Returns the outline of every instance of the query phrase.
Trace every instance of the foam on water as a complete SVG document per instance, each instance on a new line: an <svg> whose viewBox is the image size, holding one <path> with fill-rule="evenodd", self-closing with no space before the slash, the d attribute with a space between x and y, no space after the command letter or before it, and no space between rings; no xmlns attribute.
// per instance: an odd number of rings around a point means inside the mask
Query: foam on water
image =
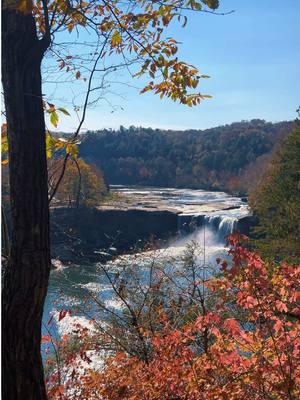
<svg viewBox="0 0 300 400"><path fill-rule="evenodd" d="M124 265L131 265L141 271L147 271L147 267L154 261L160 263L170 259L175 260L183 255L187 245L193 241L200 249L198 256L200 262L215 264L215 258L226 256L227 251L225 237L235 230L239 219L249 213L247 205L238 198L222 192L215 192L200 190L161 188L133 188L119 187L118 191L131 195L137 194L143 197L146 205L148 197L155 198L163 205L177 205L181 211L179 215L179 235L168 243L166 248L148 251L133 255L120 256L106 264L112 274L120 272ZM44 316L44 322L48 322L49 316L57 306L54 302L60 301L60 308L70 308L78 306L86 300L87 294L100 298L108 308L121 311L122 304L114 299L112 290L99 264L84 266L64 266L57 260L53 262L57 268L51 272L50 281ZM57 325L59 334L71 332L78 323L90 329L92 325L87 318L82 315L68 315ZM197 213L196 210L203 205L211 203L224 205L219 211ZM55 318L57 322L58 313L56 313Z"/></svg>
<svg viewBox="0 0 300 400"><path fill-rule="evenodd" d="M104 284L97 282L88 282L90 283L82 284L78 284L78 287L82 288L90 292L97 294L102 292L111 290L111 286L108 284Z"/></svg>

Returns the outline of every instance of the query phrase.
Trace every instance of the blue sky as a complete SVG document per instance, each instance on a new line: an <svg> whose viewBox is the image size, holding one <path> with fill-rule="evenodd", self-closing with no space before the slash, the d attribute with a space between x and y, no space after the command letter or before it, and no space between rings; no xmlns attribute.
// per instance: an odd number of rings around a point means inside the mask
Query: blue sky
<svg viewBox="0 0 300 400"><path fill-rule="evenodd" d="M221 11L236 10L232 15L220 16L198 13L190 13L188 25L184 28L177 26L170 33L182 43L179 54L181 58L197 67L201 73L210 75L211 79L203 80L199 90L203 93L210 94L213 98L192 109L179 105L168 100L162 100L150 93L140 96L137 89L121 85L116 90L122 97L115 96L111 103L122 106L123 110L118 107L113 112L106 102L100 102L98 106L89 111L83 129L118 128L121 124L127 127L131 125L170 129L203 129L236 121L260 118L270 121L290 120L296 117L295 111L300 104L300 80L299 76L300 64L300 26L299 22L300 12L300 0L221 0ZM76 120L73 116L62 120L59 129L71 131L76 127ZM124 71L122 74L125 81L131 85L142 86L139 80L131 81Z"/></svg>

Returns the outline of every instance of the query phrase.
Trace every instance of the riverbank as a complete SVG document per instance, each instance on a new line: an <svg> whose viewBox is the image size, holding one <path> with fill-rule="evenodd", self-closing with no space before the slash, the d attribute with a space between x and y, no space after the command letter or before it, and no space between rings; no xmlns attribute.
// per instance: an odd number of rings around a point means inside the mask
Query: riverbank
<svg viewBox="0 0 300 400"><path fill-rule="evenodd" d="M249 236L250 228L255 222L248 208L243 199L231 196L223 192L211 192L202 190L163 188L119 187L111 189L119 195L112 201L99 207L90 208L84 207L75 208L61 207L56 207L51 210L51 224L52 258L57 258L64 262L90 262L105 261L116 255L140 251L147 247L156 247L164 246L170 239L175 237L179 234L187 234L202 226L207 225L224 236L236 229Z"/></svg>

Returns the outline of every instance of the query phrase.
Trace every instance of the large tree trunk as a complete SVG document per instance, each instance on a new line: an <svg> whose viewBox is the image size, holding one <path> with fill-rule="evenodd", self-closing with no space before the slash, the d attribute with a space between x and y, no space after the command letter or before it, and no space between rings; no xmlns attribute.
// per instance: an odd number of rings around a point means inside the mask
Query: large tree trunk
<svg viewBox="0 0 300 400"><path fill-rule="evenodd" d="M2 14L2 75L8 130L10 174L10 188L12 220L12 235L10 259L4 278L3 297L2 350L3 361L2 388L2 400L42 400L47 398L44 381L42 361L40 351L41 327L44 301L46 294L50 269L49 240L49 218L47 184L47 169L45 151L45 126L42 99L40 66L44 51L48 43L37 38L35 23L32 15L17 12L4 6Z"/></svg>

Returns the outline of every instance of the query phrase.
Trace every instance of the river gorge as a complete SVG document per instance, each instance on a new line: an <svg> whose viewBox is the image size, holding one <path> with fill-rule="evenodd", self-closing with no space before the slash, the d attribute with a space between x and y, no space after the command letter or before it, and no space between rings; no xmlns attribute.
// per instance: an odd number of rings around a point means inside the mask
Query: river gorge
<svg viewBox="0 0 300 400"><path fill-rule="evenodd" d="M52 324L54 334L72 331L73 324L79 321L84 325L88 325L89 315L94 315L95 310L90 299L98 299L109 308L118 310L119 306L113 297L113 291L103 270L104 264L113 274L125 264L131 264L142 272L153 258L162 260L181 257L188 243L193 242L202 249L200 253L204 263L214 265L216 257L226 257L226 236L236 230L247 234L252 221L251 213L245 200L225 193L200 190L165 188L149 188L116 186L112 188L114 201L95 209L76 209L58 208L52 211L52 240L54 244L53 263L55 267L51 272L48 292L44 312L44 332L51 328L47 325L52 314L57 321L58 315L57 310L66 309L73 311L59 324ZM89 302L89 314L86 310L86 302Z"/></svg>

